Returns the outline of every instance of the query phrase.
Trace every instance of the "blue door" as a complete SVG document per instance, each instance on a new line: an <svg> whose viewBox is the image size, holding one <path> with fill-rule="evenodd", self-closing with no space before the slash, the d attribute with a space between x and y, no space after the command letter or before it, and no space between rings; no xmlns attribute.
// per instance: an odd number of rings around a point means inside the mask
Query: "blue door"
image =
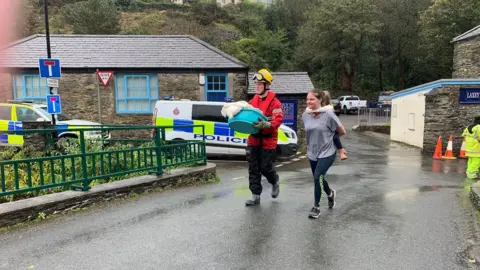
<svg viewBox="0 0 480 270"><path fill-rule="evenodd" d="M223 73L214 73L212 74L207 74L206 77L205 89L206 95L206 101L226 102L225 101L226 96L227 98L228 92L228 81L227 74Z"/></svg>

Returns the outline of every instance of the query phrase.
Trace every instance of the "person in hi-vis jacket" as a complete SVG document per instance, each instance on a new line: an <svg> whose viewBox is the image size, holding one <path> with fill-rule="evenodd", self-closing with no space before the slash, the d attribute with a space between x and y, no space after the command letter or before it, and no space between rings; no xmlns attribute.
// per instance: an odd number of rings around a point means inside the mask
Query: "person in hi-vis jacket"
<svg viewBox="0 0 480 270"><path fill-rule="evenodd" d="M468 126L464 131L462 135L465 139L466 143L465 150L465 154L468 158L468 163L466 173L468 178L473 179L480 177L479 171L480 163L480 116L478 116L474 119L473 123Z"/></svg>

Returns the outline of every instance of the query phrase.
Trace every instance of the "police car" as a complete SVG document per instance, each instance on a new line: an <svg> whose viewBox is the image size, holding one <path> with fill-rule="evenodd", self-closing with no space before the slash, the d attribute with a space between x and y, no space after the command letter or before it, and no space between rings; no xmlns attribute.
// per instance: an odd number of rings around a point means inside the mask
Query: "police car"
<svg viewBox="0 0 480 270"><path fill-rule="evenodd" d="M23 122L51 122L51 115L46 110L46 105L33 103L32 101L9 101L6 103L0 103L0 144L4 146L23 146L23 135L3 133L1 131L19 131L23 130ZM60 130L58 134L59 138L77 138L78 136L77 132L73 131L69 131L69 129L82 128L86 128L99 125L101 124L94 122L82 120L64 120L60 115L56 115L56 129ZM111 136L108 133L102 134L102 131L95 131L85 131L85 139L100 139L102 135L106 140Z"/></svg>
<svg viewBox="0 0 480 270"><path fill-rule="evenodd" d="M153 115L152 124L158 126L174 126L165 130L166 140L200 140L205 139L207 144L206 148L207 154L216 154L245 155L245 151L247 144L248 134L243 134L230 129L227 119L222 116L221 111L225 103L221 102L193 101L185 100L159 100L156 103ZM296 154L298 146L297 141L297 135L295 131L287 126L282 124L278 131L278 138L277 155L285 157ZM205 130L205 136L203 136L201 127L181 127L181 125L203 125Z"/></svg>

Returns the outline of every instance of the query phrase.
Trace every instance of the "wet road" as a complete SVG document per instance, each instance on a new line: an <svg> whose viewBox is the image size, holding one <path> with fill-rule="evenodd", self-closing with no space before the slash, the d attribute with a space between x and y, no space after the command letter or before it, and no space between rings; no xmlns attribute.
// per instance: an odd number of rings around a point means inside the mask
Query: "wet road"
<svg viewBox="0 0 480 270"><path fill-rule="evenodd" d="M434 162L421 158L416 150L392 143L381 137L374 137L351 132L343 140L349 153L349 161L337 160L327 176L331 186L337 190L337 208L328 210L326 200L322 198L322 216L317 220L309 220L307 216L313 201L313 185L307 159L300 157L278 167L282 185L280 196L275 201L269 197L270 186L265 182L261 206L246 209L244 202L249 196L246 162L218 161L218 172L222 182L193 188L186 188L161 194L154 194L113 202L84 211L70 214L0 234L0 269L114 269L467 269L476 267L468 264L473 228L471 210L464 186L463 161Z"/></svg>

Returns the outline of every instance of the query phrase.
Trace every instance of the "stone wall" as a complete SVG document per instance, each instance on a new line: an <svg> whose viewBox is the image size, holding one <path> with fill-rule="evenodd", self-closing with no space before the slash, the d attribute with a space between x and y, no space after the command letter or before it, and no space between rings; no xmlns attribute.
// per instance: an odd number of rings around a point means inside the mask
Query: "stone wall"
<svg viewBox="0 0 480 270"><path fill-rule="evenodd" d="M204 100L205 98L204 93L202 96L203 91L201 91L199 83L199 73L180 73L178 74L159 74L160 97L161 99L165 96L173 96L177 99Z"/></svg>
<svg viewBox="0 0 480 270"><path fill-rule="evenodd" d="M426 96L424 140L423 147L424 153L430 155L434 153L438 136L442 136L443 147L442 148L442 153L445 152L450 135L454 136L453 145L454 155L458 156L459 151L463 140L462 134L464 129L470 124L475 116L480 115L480 104L459 104L459 88L478 88L480 85L459 85L457 86L447 86L434 89L430 94Z"/></svg>
<svg viewBox="0 0 480 270"><path fill-rule="evenodd" d="M232 95L235 101L246 100L244 101L248 100L248 92L247 77L246 79L247 73L234 73L233 75L232 73L233 79L233 86L232 84L233 89L233 93Z"/></svg>
<svg viewBox="0 0 480 270"><path fill-rule="evenodd" d="M461 41L454 44L453 69L452 78L480 78L480 36L477 37Z"/></svg>
<svg viewBox="0 0 480 270"><path fill-rule="evenodd" d="M12 75L8 73L0 73L0 96L2 100L3 101L12 100L13 98L13 86Z"/></svg>
<svg viewBox="0 0 480 270"><path fill-rule="evenodd" d="M302 120L302 116L307 106L306 103L306 94L305 97L299 97L297 98L298 102L297 111L297 131L299 150L301 152L306 152L306 137L305 133L304 124Z"/></svg>

